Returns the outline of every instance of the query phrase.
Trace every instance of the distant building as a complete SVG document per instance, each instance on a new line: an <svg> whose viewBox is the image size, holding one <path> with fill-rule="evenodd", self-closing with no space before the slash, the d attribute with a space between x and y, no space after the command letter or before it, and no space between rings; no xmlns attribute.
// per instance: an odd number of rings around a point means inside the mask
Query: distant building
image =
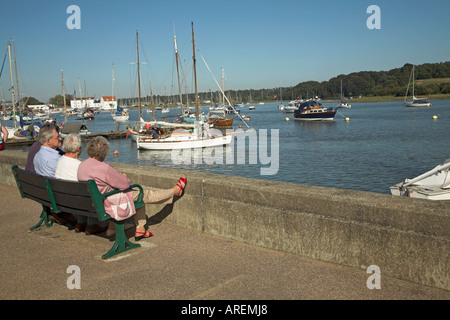
<svg viewBox="0 0 450 320"><path fill-rule="evenodd" d="M71 109L83 109L87 108L96 109L97 106L96 105L95 100L97 100L93 97L88 97L86 98L74 98L70 101L70 105Z"/></svg>
<svg viewBox="0 0 450 320"><path fill-rule="evenodd" d="M43 112L47 113L49 110L50 109L50 105L27 105L27 107L31 110L35 112Z"/></svg>
<svg viewBox="0 0 450 320"><path fill-rule="evenodd" d="M100 102L99 110L116 110L117 108L117 100L115 96L102 96Z"/></svg>
<svg viewBox="0 0 450 320"><path fill-rule="evenodd" d="M95 97L79 98L74 98L70 101L70 105L72 109L77 109L81 110L87 108L95 110L104 111L117 110L117 101L115 96L102 96L101 99L96 99Z"/></svg>

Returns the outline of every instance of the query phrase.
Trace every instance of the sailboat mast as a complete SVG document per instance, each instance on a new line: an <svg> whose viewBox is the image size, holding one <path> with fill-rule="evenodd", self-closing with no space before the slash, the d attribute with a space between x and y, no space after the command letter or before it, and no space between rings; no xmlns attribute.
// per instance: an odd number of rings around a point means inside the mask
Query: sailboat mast
<svg viewBox="0 0 450 320"><path fill-rule="evenodd" d="M179 93L181 109L181 114L183 114L183 107L182 96L182 92L180 80L179 62L178 51L177 46L176 35L174 35L174 40L175 52L176 62L178 81Z"/></svg>
<svg viewBox="0 0 450 320"><path fill-rule="evenodd" d="M14 39L12 39L13 50L14 64L15 68L16 84L18 96L18 100L19 112L20 110L20 94L19 85L17 69L17 65L15 52L15 48Z"/></svg>
<svg viewBox="0 0 450 320"><path fill-rule="evenodd" d="M63 91L64 105L65 121L66 124L67 122L67 118L66 101L65 88L64 84L63 75L63 70L61 69L62 86Z"/></svg>
<svg viewBox="0 0 450 320"><path fill-rule="evenodd" d="M138 96L139 106L139 113L140 119L142 119L141 102L140 82L140 74L139 57L139 53L138 36L138 32L136 29L136 33L137 51L137 63L138 81L138 90L139 98Z"/></svg>
<svg viewBox="0 0 450 320"><path fill-rule="evenodd" d="M189 95L188 91L187 76L187 71L186 60L184 60L184 64L185 80L186 78L185 82L185 86L186 100L186 105L188 111L189 109Z"/></svg>
<svg viewBox="0 0 450 320"><path fill-rule="evenodd" d="M157 120L156 119L155 114L155 109L153 97L151 83L151 81L149 81L150 92L151 100L152 117L153 121Z"/></svg>
<svg viewBox="0 0 450 320"><path fill-rule="evenodd" d="M86 82L84 79L84 87L85 95L84 93L85 97L85 111L87 110L88 106L87 91L86 86Z"/></svg>
<svg viewBox="0 0 450 320"><path fill-rule="evenodd" d="M199 119L199 106L198 95L197 84L196 65L195 48L194 31L193 26L193 22L191 22L192 32L193 53L193 62L194 74L195 92L196 110L196 121L200 120Z"/></svg>
<svg viewBox="0 0 450 320"><path fill-rule="evenodd" d="M138 96L139 104L139 120L142 119L141 100L141 75L139 69L139 43L138 36L138 32L136 29L136 46L138 71L138 82L139 98Z"/></svg>
<svg viewBox="0 0 450 320"><path fill-rule="evenodd" d="M17 126L17 123L15 111L15 95L14 84L12 68L11 51L11 46L8 42L9 63L10 67L11 89L12 101L13 110L14 128L18 127Z"/></svg>
<svg viewBox="0 0 450 320"><path fill-rule="evenodd" d="M225 90L224 83L224 69L222 66L222 103L223 115L225 116L226 112L225 114L225 93L224 95Z"/></svg>
<svg viewBox="0 0 450 320"><path fill-rule="evenodd" d="M115 89L114 91L115 83L115 77L114 62L112 65L112 91L111 101L113 101L112 99L113 99L115 92L114 94ZM117 102L116 110L118 110L118 104ZM116 101L118 102L117 99L116 97Z"/></svg>

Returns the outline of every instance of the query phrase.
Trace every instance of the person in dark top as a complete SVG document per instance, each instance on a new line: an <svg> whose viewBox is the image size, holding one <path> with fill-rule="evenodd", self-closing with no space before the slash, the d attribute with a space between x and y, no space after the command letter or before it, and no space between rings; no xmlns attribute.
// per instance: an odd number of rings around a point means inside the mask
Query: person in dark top
<svg viewBox="0 0 450 320"><path fill-rule="evenodd" d="M30 148L29 153L28 151L27 161L26 165L25 170L33 173L37 173L34 167L34 160L35 156L39 151L42 145L46 141L41 141L39 134L37 139ZM52 212L52 219L61 225L65 225L69 223L75 223L76 221L74 217L70 214L62 212L58 214ZM54 129L59 133L59 127L51 123L47 123L42 126L41 130L45 127L50 127L51 131ZM57 148L58 152L62 155L65 153L61 148ZM49 211L52 211L50 207Z"/></svg>
<svg viewBox="0 0 450 320"><path fill-rule="evenodd" d="M36 154L40 149L42 145L42 143L40 140L40 136L38 135L37 139L32 145L28 153L26 166L25 169L26 170L31 172L36 173L33 162L34 158ZM45 127L49 127L54 128L59 134L59 127L55 125L52 123L47 123L42 126L41 130ZM65 154L63 150L59 148L55 149L62 155Z"/></svg>

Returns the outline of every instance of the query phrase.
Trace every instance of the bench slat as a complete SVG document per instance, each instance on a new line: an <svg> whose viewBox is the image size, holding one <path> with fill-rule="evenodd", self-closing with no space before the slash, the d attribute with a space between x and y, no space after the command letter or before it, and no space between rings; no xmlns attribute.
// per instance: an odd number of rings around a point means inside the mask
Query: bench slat
<svg viewBox="0 0 450 320"><path fill-rule="evenodd" d="M44 188L35 186L36 185L31 185L25 182L21 182L22 192L26 195L31 195L35 198L49 203L51 201L45 185L44 184Z"/></svg>
<svg viewBox="0 0 450 320"><path fill-rule="evenodd" d="M91 197L72 195L70 195L66 193L62 193L54 191L52 187L54 199L57 206L63 206L68 207L75 208L81 211L94 212L96 212L95 208L93 207Z"/></svg>
<svg viewBox="0 0 450 320"><path fill-rule="evenodd" d="M86 182L82 182L63 180L52 179L48 179L50 183L52 191L56 193L63 193L76 196L90 197L90 195L87 188Z"/></svg>
<svg viewBox="0 0 450 320"><path fill-rule="evenodd" d="M47 178L42 176L17 168L16 172L18 181L22 183L22 182L26 182L28 184L38 186L44 186L45 188L45 179Z"/></svg>

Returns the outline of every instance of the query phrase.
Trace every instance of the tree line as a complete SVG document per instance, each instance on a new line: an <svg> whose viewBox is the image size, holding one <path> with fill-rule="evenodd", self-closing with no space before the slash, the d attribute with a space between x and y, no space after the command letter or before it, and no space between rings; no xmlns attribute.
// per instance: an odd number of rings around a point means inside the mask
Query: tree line
<svg viewBox="0 0 450 320"><path fill-rule="evenodd" d="M345 98L364 96L364 97L387 96L405 96L413 66L412 64L407 63L403 67L392 69L388 71L364 71L356 72L345 75L341 74L326 81L321 82L315 81L305 81L291 87L282 87L266 89L227 90L226 95L234 103L246 102L292 100L299 98L304 99L313 98L317 96L323 99L340 99L341 95L341 81L342 83L342 94ZM450 61L438 63L428 63L416 66L414 67L415 89L415 95L418 96L438 94L450 94ZM200 101L210 100L213 95L213 102L221 102L221 98L216 94L211 95L211 92L201 92L199 95ZM194 93L189 96L191 103L195 100ZM160 101L166 101L167 97L160 97ZM435 81L423 81L421 80L439 79Z"/></svg>
<svg viewBox="0 0 450 320"><path fill-rule="evenodd" d="M363 71L351 73L346 75L342 74L323 82L313 81L305 81L291 87L281 87L266 89L226 90L226 95L232 103L267 101L293 100L297 98L306 99L318 96L323 99L340 99L342 81L342 95L347 98L362 96L366 97L387 96L405 96L413 65L408 63L401 67L386 71ZM450 61L438 63L428 63L416 66L414 71L415 77L415 96L427 96L435 94L450 94ZM217 103L223 100L217 92L199 92L199 99L203 105L205 100ZM172 96L156 96L153 100L159 104L169 104L178 100L178 95ZM135 97L119 99L119 104L130 105L136 104L138 99ZM63 105L63 98L60 94L48 100L51 104ZM192 92L188 97L189 105L195 105L195 96ZM152 97L148 96L141 99L146 106L150 103ZM66 102L69 106L72 95L66 95ZM183 95L183 103L187 102L186 95ZM435 81L423 81L421 80L438 79Z"/></svg>
<svg viewBox="0 0 450 320"><path fill-rule="evenodd" d="M238 97L246 102L263 100L267 101L282 100L292 100L298 98L307 99L317 96L323 99L340 99L341 93L341 80L342 82L342 94L344 97L375 96L405 96L413 65L408 63L403 66L404 67L392 69L388 71L364 71L356 72L345 75L341 74L326 81L321 82L315 81L308 81L302 82L292 87L277 88L256 90L232 90L228 93L235 102ZM415 95L450 94L450 61L438 63L428 63L416 66L414 70L415 80ZM428 79L443 79L441 80L421 82Z"/></svg>
<svg viewBox="0 0 450 320"><path fill-rule="evenodd" d="M318 96L324 99L339 99L341 94L341 80L342 82L342 95L347 98L351 97L368 96L405 96L409 81L413 65L408 63L402 67L389 70L390 71L364 71L352 73L345 75L339 75L323 82L311 81L302 82L290 88L283 88L283 97L294 99L298 97L305 99ZM414 67L415 83L415 95L450 94L450 80L444 78L450 78L450 61L439 63L429 63L420 65ZM277 93L280 89L272 89L272 91L265 90L269 96ZM429 81L425 82L421 81L427 79L443 79L443 81Z"/></svg>

